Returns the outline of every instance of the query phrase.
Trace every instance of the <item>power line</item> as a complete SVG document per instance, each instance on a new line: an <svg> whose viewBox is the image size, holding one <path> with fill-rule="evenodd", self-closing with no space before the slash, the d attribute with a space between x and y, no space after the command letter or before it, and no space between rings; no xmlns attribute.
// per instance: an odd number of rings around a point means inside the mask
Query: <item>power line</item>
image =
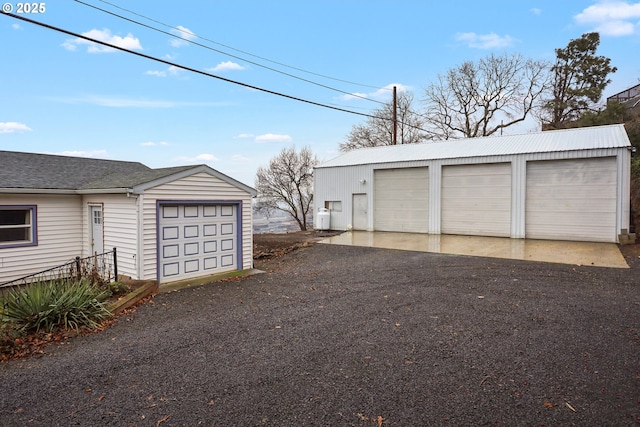
<svg viewBox="0 0 640 427"><path fill-rule="evenodd" d="M149 55L134 51L115 45L89 37L67 30L48 24L33 20L22 16L4 12L2 10L2 14L52 30L108 47L171 66L224 81L230 83L297 101L326 108L361 116L375 118L375 116L369 114L357 112L305 99L259 87L219 76L213 74Z"/></svg>
<svg viewBox="0 0 640 427"><path fill-rule="evenodd" d="M393 121L393 119L350 110L301 98L294 96L252 85L223 77L166 60L149 55L134 51L80 34L48 24L30 19L23 16L5 12L0 9L1 14L45 28L98 44L144 58L198 74L213 78L244 87L267 93L300 102L364 117L380 120ZM417 126L402 122L397 122L399 124L426 132L427 131Z"/></svg>
<svg viewBox="0 0 640 427"><path fill-rule="evenodd" d="M132 23L170 36L222 54L248 63L283 75L334 91L354 97L382 104L382 102L358 95L294 75L229 53L177 35L152 26L118 14L85 2L80 0L73 0L78 3ZM161 22L105 1L99 0L118 8L128 12L182 33L186 33L184 31ZM239 52L252 56L290 68L295 68L261 57L242 51ZM195 34L191 33L196 37L237 51L239 50L199 36ZM309 72L298 68L297 70L317 75L319 74ZM322 76L331 79L331 77ZM358 83L347 82L353 84Z"/></svg>
<svg viewBox="0 0 640 427"><path fill-rule="evenodd" d="M271 63L302 72L324 78L349 84L376 89L391 90L389 89L371 85L354 82L333 77L292 66L241 50L225 44L194 34L196 37L237 52L257 58ZM97 0L115 8L145 19L149 21L154 22L163 26L178 31L185 32L177 28L163 22L149 17L105 0ZM111 12L103 10L92 5L76 0L75 1L108 13L112 13ZM175 37L172 33L171 35Z"/></svg>

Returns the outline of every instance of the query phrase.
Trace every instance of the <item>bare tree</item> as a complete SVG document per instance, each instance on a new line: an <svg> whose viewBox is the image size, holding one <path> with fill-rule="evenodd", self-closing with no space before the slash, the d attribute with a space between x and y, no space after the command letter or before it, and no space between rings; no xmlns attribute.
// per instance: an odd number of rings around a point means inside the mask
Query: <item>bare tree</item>
<svg viewBox="0 0 640 427"><path fill-rule="evenodd" d="M311 209L313 198L313 169L318 163L318 157L314 155L309 147L305 147L298 153L294 147L282 149L278 155L270 160L268 167L259 167L256 176L256 189L258 194L257 211L263 211L280 210L285 212L295 219L301 230L307 230L307 217Z"/></svg>
<svg viewBox="0 0 640 427"><path fill-rule="evenodd" d="M539 98L549 85L549 64L524 58L518 54L497 56L492 54L475 63L470 61L464 62L461 66L449 70L445 76L440 75L437 82L431 84L425 89L426 121L435 133L442 139L465 137L465 138L488 136L508 127L524 121L527 117L538 105Z"/></svg>
<svg viewBox="0 0 640 427"><path fill-rule="evenodd" d="M389 102L373 113L373 117L368 118L366 123L353 126L347 137L347 141L339 144L340 151L345 152L361 148L389 145L393 145L393 102ZM424 123L422 117L412 110L413 94L406 92L400 92L397 96L396 104L397 140L397 144L405 144L422 143L429 139L429 135L421 129Z"/></svg>

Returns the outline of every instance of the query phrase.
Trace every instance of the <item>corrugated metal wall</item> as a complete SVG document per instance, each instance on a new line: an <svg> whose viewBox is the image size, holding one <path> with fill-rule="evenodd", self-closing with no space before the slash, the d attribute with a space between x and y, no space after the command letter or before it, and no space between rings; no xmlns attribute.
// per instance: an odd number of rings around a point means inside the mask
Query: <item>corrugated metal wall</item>
<svg viewBox="0 0 640 427"><path fill-rule="evenodd" d="M429 167L429 213L428 217L430 234L441 234L442 166L451 165L499 163L507 162L511 164L511 207L510 238L525 238L526 168L526 162L540 160L567 159L608 157L612 156L617 158L617 171L616 230L629 229L629 183L630 153L626 147L539 153L532 153L509 155L496 155L455 159L422 160L333 167L322 167L315 170L314 181L314 202L316 207L324 207L325 201L342 201L342 212L331 212L331 228L335 230L347 230L352 217L352 194L367 193L369 206L373 207L375 197L373 185L374 170L396 168ZM369 209L369 230L374 231L374 209Z"/></svg>

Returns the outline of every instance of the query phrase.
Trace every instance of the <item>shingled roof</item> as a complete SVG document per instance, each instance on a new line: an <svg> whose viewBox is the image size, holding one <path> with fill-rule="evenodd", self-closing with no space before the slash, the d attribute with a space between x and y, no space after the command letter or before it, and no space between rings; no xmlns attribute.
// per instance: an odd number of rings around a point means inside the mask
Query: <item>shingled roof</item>
<svg viewBox="0 0 640 427"><path fill-rule="evenodd" d="M0 189L21 190L43 190L78 191L120 189L124 190L139 186L188 170L206 168L212 170L205 165L193 165L153 169L139 162L134 162L31 153L4 151L0 150ZM215 173L234 183L251 190L256 191L216 171Z"/></svg>

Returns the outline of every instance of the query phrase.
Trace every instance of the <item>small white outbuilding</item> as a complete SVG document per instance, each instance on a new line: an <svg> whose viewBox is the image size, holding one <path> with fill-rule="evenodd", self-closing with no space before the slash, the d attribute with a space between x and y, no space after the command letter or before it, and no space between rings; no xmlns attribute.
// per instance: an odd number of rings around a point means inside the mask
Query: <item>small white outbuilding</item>
<svg viewBox="0 0 640 427"><path fill-rule="evenodd" d="M0 151L0 279L0 285L71 261L77 256L85 258L116 248L119 274L142 280L155 280L161 285L172 282L201 278L216 274L252 268L252 198L256 193L254 189L206 165L195 165L153 169L141 163L121 161L5 151Z"/></svg>
<svg viewBox="0 0 640 427"><path fill-rule="evenodd" d="M617 242L620 234L625 234L629 227L630 164L632 147L623 125L603 126L504 136L464 139L430 143L366 148L348 152L315 167L315 207L330 209L330 228L334 230L358 230L489 236L521 238L606 242Z"/></svg>

